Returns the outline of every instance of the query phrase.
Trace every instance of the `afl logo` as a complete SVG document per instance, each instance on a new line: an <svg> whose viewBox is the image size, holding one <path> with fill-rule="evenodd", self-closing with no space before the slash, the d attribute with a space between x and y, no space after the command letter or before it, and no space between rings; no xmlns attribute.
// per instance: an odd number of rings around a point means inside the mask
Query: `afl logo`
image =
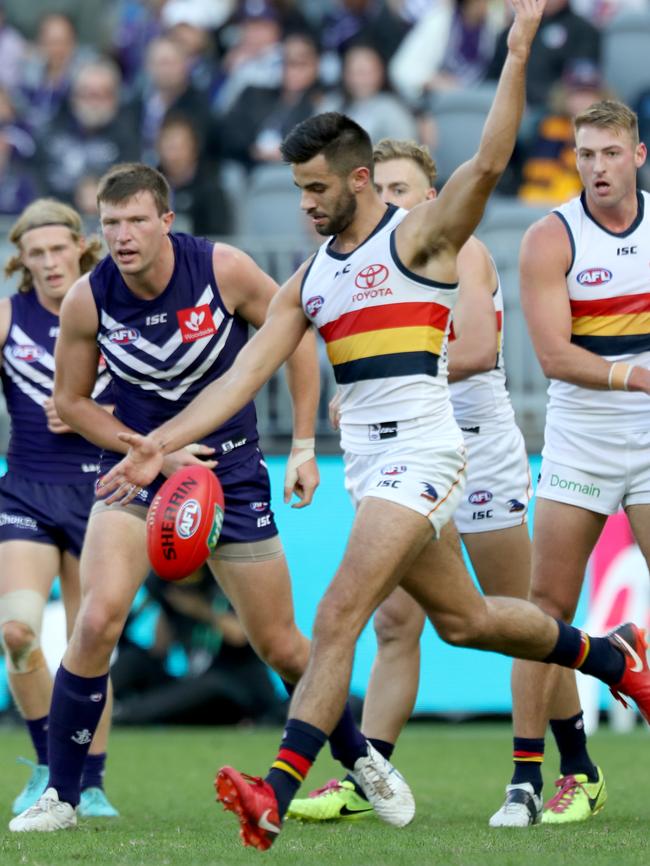
<svg viewBox="0 0 650 866"><path fill-rule="evenodd" d="M407 471L407 466L402 464L400 465L390 465L384 466L381 470L381 475L393 476L402 474Z"/></svg>
<svg viewBox="0 0 650 866"><path fill-rule="evenodd" d="M324 305L324 298L321 296L313 296L306 301L305 308L307 315L312 318L316 316L316 315Z"/></svg>
<svg viewBox="0 0 650 866"><path fill-rule="evenodd" d="M180 508L175 520L176 531L180 538L184 539L188 539L192 537L198 528L201 520L201 507L198 501L194 499L189 499Z"/></svg>
<svg viewBox="0 0 650 866"><path fill-rule="evenodd" d="M12 356L17 360L29 363L37 362L45 353L44 349L39 346L33 345L14 345L11 349Z"/></svg>
<svg viewBox="0 0 650 866"><path fill-rule="evenodd" d="M472 504L477 505L481 505L489 503L493 499L493 495L490 491L484 490L476 491L470 494L468 501Z"/></svg>
<svg viewBox="0 0 650 866"><path fill-rule="evenodd" d="M264 501L253 502L249 503L250 509L254 512L262 512L268 509L269 503Z"/></svg>
<svg viewBox="0 0 650 866"><path fill-rule="evenodd" d="M577 276L577 280L580 285L593 286L598 286L608 283L612 278L612 273L608 269L602 268L590 268L580 272Z"/></svg>
<svg viewBox="0 0 650 866"><path fill-rule="evenodd" d="M136 342L140 337L140 333L136 328L126 327L117 327L108 332L108 338L110 342L120 345L127 345Z"/></svg>
<svg viewBox="0 0 650 866"><path fill-rule="evenodd" d="M383 264L372 264L361 270L355 277L355 284L357 288L364 289L370 289L378 287L388 279L389 273L388 269Z"/></svg>

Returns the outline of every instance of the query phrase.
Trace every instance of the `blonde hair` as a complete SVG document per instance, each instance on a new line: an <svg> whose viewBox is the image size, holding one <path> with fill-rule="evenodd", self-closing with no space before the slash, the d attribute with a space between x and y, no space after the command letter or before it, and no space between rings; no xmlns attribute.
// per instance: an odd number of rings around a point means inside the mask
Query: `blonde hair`
<svg viewBox="0 0 650 866"><path fill-rule="evenodd" d="M638 121L636 113L626 105L616 100L602 100L595 103L574 118L574 128L576 133L584 126L593 126L605 129L611 129L617 132L622 130L628 133L634 146L639 145L639 138Z"/></svg>
<svg viewBox="0 0 650 866"><path fill-rule="evenodd" d="M83 226L79 214L71 207L54 199L41 198L34 201L24 209L10 230L9 239L17 248L19 252L11 257L5 264L4 272L7 278L20 271L21 275L18 291L25 292L32 287L32 277L30 272L21 261L21 240L24 234L30 230L52 225L60 225L68 229L76 242L83 237ZM94 236L89 238L80 256L80 269L82 274L91 270L100 260L102 253L102 245L100 239Z"/></svg>
<svg viewBox="0 0 650 866"><path fill-rule="evenodd" d="M430 186L434 185L437 175L437 167L426 146L418 144L411 140L403 140L384 138L375 145L373 152L373 163L380 163L398 159L409 159L418 165L428 180Z"/></svg>

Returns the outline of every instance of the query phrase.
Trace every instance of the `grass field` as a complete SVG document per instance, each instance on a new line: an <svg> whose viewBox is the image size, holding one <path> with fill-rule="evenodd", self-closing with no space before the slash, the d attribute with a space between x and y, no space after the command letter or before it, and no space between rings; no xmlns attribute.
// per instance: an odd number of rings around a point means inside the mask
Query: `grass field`
<svg viewBox="0 0 650 866"><path fill-rule="evenodd" d="M567 864L597 866L646 866L650 857L650 737L642 727L625 736L603 732L592 738L592 755L605 767L610 799L602 813L586 824L565 828L540 826L526 830L489 830L488 817L499 805L509 773L510 731L506 725L465 724L460 726L411 724L405 732L394 761L409 779L419 807L414 823L404 830L395 830L374 819L340 825L314 826L288 821L278 842L265 854L241 847L235 818L215 805L212 785L215 769L226 762L246 771L263 774L276 749L280 731L252 731L227 728L187 729L115 730L112 739L107 789L123 816L115 820L82 821L78 831L55 834L0 834L0 865L5 866L140 866L178 866L264 862L285 866L339 864L354 866L400 866L404 864L439 864L443 866L528 866ZM0 730L0 798L4 822L10 818L8 805L25 780L25 768L15 763L15 756L26 751L26 737L19 729ZM337 773L330 757L320 759L309 780L312 787ZM550 791L558 760L552 747L547 758L546 793Z"/></svg>

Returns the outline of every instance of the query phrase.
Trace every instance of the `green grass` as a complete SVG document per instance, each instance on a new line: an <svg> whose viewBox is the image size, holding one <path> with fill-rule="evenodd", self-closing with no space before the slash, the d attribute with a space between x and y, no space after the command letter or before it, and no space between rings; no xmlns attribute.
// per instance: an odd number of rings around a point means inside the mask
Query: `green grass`
<svg viewBox="0 0 650 866"><path fill-rule="evenodd" d="M106 790L123 815L117 820L82 821L78 831L55 834L0 834L0 865L5 866L179 866L265 862L285 866L333 864L352 866L400 866L404 864L439 864L443 866L557 866L561 864L599 866L646 866L650 857L650 779L648 774L650 743L647 732L640 728L624 736L603 732L592 738L591 753L605 768L610 798L604 812L586 824L562 828L541 826L525 830L489 830L487 818L499 806L510 771L510 729L505 725L411 725L405 730L395 760L409 780L417 799L418 813L411 827L397 831L374 819L340 825L317 826L288 822L277 844L264 854L240 846L235 818L215 805L212 785L215 769L226 762L251 773L263 773L275 752L280 732L226 729L187 729L115 730L112 739ZM0 800L5 821L9 819L9 803L25 781L25 768L15 764L15 756L26 750L26 737L20 730L4 729L0 732ZM320 759L310 778L311 787L336 774L336 766L326 757ZM546 792L550 792L557 759L553 747L547 757Z"/></svg>

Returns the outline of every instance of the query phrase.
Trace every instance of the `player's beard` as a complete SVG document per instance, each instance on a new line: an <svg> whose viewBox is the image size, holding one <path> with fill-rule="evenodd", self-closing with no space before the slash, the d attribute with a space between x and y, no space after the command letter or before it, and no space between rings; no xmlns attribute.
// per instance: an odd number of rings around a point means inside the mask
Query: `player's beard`
<svg viewBox="0 0 650 866"><path fill-rule="evenodd" d="M348 190L343 190L340 197L337 201L335 210L327 222L320 226L316 226L316 230L319 234L327 236L337 234L345 230L350 224L354 218L357 208L357 200L355 195Z"/></svg>

